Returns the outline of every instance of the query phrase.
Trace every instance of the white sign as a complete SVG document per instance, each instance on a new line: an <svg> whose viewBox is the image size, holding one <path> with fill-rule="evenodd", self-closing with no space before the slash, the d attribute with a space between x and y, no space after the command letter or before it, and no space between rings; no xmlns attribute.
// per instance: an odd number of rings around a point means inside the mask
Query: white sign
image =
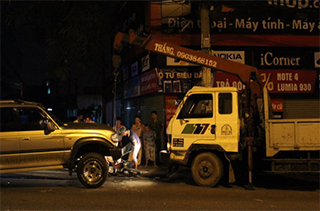
<svg viewBox="0 0 320 211"><path fill-rule="evenodd" d="M217 57L229 60L243 64L245 64L245 52L243 51L213 51L213 55Z"/></svg>
<svg viewBox="0 0 320 211"><path fill-rule="evenodd" d="M320 52L314 52L314 62L315 68L319 68L320 66Z"/></svg>
<svg viewBox="0 0 320 211"><path fill-rule="evenodd" d="M146 70L150 69L150 56L148 53L147 55L141 58L141 64L142 72L146 71Z"/></svg>

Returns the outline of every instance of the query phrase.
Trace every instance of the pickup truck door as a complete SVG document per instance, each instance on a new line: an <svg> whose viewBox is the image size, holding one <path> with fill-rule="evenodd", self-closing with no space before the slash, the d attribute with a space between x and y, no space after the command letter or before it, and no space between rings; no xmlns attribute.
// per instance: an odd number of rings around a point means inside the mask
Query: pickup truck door
<svg viewBox="0 0 320 211"><path fill-rule="evenodd" d="M1 131L0 136L0 169L2 170L14 168L18 168L20 164L20 150L19 137L17 121L17 117L15 114L15 109L11 107L7 107L1 108L1 119L0 117L1 122L0 127Z"/></svg>
<svg viewBox="0 0 320 211"><path fill-rule="evenodd" d="M63 163L64 147L63 137L58 129L48 134L45 134L44 129L46 121L49 121L47 117L44 112L37 108L19 108L20 127L19 136L20 137L21 167L30 167L47 166L60 165Z"/></svg>
<svg viewBox="0 0 320 211"><path fill-rule="evenodd" d="M188 96L183 105L172 125L172 138L173 150L177 150L182 151L187 150L193 143L200 144L206 144L215 143L213 142L216 138L216 124L213 106L214 93L210 93L208 94L192 94Z"/></svg>

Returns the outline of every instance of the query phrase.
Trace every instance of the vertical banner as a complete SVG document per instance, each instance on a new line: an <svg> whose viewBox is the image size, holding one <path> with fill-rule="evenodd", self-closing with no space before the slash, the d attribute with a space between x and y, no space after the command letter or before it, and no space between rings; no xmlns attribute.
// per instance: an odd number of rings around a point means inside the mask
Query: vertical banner
<svg viewBox="0 0 320 211"><path fill-rule="evenodd" d="M166 127L167 127L171 118L174 114L177 108L176 104L175 106L175 101L177 100L177 96L165 96L165 106L166 122Z"/></svg>
<svg viewBox="0 0 320 211"><path fill-rule="evenodd" d="M158 91L158 78L155 70L154 69L152 70L147 72L141 75L140 80L140 94L142 95L150 93L153 93Z"/></svg>

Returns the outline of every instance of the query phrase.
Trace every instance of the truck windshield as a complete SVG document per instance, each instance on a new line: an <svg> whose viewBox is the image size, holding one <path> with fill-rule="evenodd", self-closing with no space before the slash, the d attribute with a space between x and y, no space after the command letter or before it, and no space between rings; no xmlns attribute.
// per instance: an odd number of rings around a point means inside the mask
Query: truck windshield
<svg viewBox="0 0 320 211"><path fill-rule="evenodd" d="M63 126L65 124L55 116L52 112L48 111L48 113L53 120L60 126Z"/></svg>
<svg viewBox="0 0 320 211"><path fill-rule="evenodd" d="M213 101L212 94L192 94L194 95L190 95L184 104L177 118L177 119L194 118L209 118L213 117Z"/></svg>

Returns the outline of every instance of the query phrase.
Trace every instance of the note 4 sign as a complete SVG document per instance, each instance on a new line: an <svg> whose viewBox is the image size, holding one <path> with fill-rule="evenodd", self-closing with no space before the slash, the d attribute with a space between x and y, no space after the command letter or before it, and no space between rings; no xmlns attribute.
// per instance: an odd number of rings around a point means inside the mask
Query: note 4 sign
<svg viewBox="0 0 320 211"><path fill-rule="evenodd" d="M271 70L273 71L267 70L259 70L259 71L263 84L267 89L269 93L310 93L314 92L316 78L317 76L317 71L313 70ZM241 81L236 76L218 71L216 73L214 87L237 87L239 91L245 88Z"/></svg>

